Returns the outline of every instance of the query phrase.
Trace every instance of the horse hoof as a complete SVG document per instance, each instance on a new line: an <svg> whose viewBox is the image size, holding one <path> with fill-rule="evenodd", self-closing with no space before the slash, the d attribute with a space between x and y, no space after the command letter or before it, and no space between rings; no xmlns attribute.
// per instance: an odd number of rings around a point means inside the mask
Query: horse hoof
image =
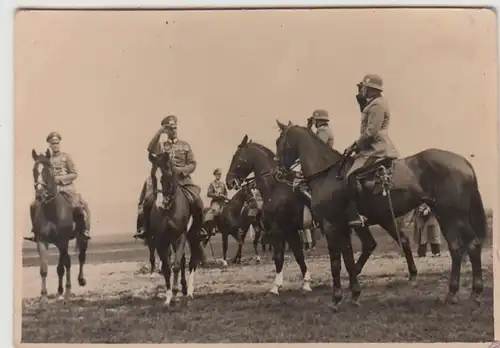
<svg viewBox="0 0 500 348"><path fill-rule="evenodd" d="M66 299L64 298L66 297L62 294L59 294L57 298L59 301Z"/></svg>
<svg viewBox="0 0 500 348"><path fill-rule="evenodd" d="M277 288L276 287L272 288L270 291L269 289L269 293L276 295L279 295L279 292Z"/></svg>
<svg viewBox="0 0 500 348"><path fill-rule="evenodd" d="M357 308L361 307L361 305L359 301L360 300L356 300L352 299L349 302L349 304L355 307L359 307Z"/></svg>
<svg viewBox="0 0 500 348"><path fill-rule="evenodd" d="M302 287L302 290L307 292L311 292L312 290L312 289L309 283L305 283Z"/></svg>
<svg viewBox="0 0 500 348"><path fill-rule="evenodd" d="M193 294L187 294L187 299L189 300L193 300L194 297Z"/></svg>
<svg viewBox="0 0 500 348"><path fill-rule="evenodd" d="M445 305L452 304L457 304L459 302L456 294L447 294L445 298L444 303Z"/></svg>
<svg viewBox="0 0 500 348"><path fill-rule="evenodd" d="M328 305L330 310L335 313L336 313L339 311L339 307L338 304L332 303L331 303Z"/></svg>
<svg viewBox="0 0 500 348"><path fill-rule="evenodd" d="M221 263L222 267L226 267L224 268L228 267L228 262L225 260L221 260Z"/></svg>
<svg viewBox="0 0 500 348"><path fill-rule="evenodd" d="M479 294L473 293L472 293L470 297L470 299L474 304L478 306L478 307L482 305L482 300Z"/></svg>
<svg viewBox="0 0 500 348"><path fill-rule="evenodd" d="M85 278L79 278L78 281L80 286L82 286L82 287L86 285L86 281Z"/></svg>

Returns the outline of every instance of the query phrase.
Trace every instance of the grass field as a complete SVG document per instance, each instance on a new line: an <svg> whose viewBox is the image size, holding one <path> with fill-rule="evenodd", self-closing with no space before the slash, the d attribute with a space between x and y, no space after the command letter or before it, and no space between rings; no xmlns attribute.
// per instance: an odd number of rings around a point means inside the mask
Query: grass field
<svg viewBox="0 0 500 348"><path fill-rule="evenodd" d="M354 307L343 301L339 312L333 313L328 306L331 300L331 278L325 242L321 238L315 251L309 254L306 261L313 278L311 293L300 292L300 272L292 256L287 254L284 272L284 285L279 297L268 293L274 278L274 266L267 252L259 265L251 259L252 254L250 242L245 246L243 263L223 269L216 267L198 269L195 282L195 296L193 300L182 299L169 309L163 308L164 280L160 274L151 278L140 272L144 265L144 261L137 261L137 252L146 261L146 247L136 244L136 253L128 252L129 261L120 255L120 263L112 257L113 249L127 244L118 240L91 244L94 250L109 250L104 259L86 266L87 286L81 289L76 283L76 267L73 275L74 283L74 296L66 301L53 299L43 308L37 299L40 289L39 267L25 267L23 274L23 307L22 342L93 343L196 343L320 342L472 342L493 341L493 257L491 248L485 248L483 259L485 291L483 305L479 308L468 301L471 282L471 271L468 263L462 267L462 285L459 304L446 306L435 301L446 293L451 259L446 251L441 256L416 259L419 276L415 285L408 282L406 261L397 253L397 245L385 233L375 229L374 235L379 245L359 278L362 288L361 307ZM56 269L52 266L49 271L49 292L54 293L57 286ZM349 297L347 274L342 269L344 296ZM216 236L215 253L220 257L220 236ZM354 237L354 250L359 251L359 241ZM235 244L230 247L229 255L234 256ZM442 250L447 250L445 242Z"/></svg>

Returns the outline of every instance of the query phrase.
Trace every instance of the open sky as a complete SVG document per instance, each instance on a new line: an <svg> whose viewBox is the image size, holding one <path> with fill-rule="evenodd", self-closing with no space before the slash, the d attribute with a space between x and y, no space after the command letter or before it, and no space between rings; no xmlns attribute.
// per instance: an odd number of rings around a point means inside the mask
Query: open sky
<svg viewBox="0 0 500 348"><path fill-rule="evenodd" d="M165 115L173 113L179 117L179 137L191 144L199 166L192 178L202 187L204 199L214 168L223 167L224 175L235 149L245 134L274 150L278 132L275 120L305 124L305 120L316 107L329 110L337 150L341 151L358 137L360 114L355 99L356 85L367 72L382 75L392 116L390 135L403 157L430 147L447 149L468 157L472 154L485 204L492 208L497 197L497 55L495 14L488 10L333 9L329 10L189 11L28 11L17 14L15 24L15 218L17 234L29 231L28 206L33 197L31 150L45 151L47 134L55 130L63 134L62 149L72 155L80 175L75 185L89 203L92 212L93 234L132 232L135 228L137 202L142 183L150 170L145 148Z"/></svg>

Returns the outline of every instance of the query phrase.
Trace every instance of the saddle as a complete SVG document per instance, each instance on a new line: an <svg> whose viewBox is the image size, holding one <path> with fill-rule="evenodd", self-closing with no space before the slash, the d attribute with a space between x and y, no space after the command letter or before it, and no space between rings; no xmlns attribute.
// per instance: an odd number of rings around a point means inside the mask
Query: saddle
<svg viewBox="0 0 500 348"><path fill-rule="evenodd" d="M384 194L384 185L389 190L394 189L393 175L396 163L390 158L383 158L381 159L377 159L372 163L367 164L366 167L362 168L359 172L355 173L357 184L356 190L360 193L366 193L377 196L378 195Z"/></svg>

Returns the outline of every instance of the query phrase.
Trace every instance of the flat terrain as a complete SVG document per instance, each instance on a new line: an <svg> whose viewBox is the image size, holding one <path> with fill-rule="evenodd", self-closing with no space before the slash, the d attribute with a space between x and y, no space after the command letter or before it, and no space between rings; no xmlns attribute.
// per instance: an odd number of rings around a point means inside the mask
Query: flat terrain
<svg viewBox="0 0 500 348"><path fill-rule="evenodd" d="M23 254L23 342L122 343L196 342L200 343L237 342L422 342L451 341L472 342L493 340L493 260L491 248L484 248L483 264L485 289L483 305L479 308L468 301L471 283L470 264L466 263L462 268L460 303L446 307L435 300L446 293L451 261L444 242L442 256L416 259L419 276L415 284L408 283L406 262L397 252L397 244L384 233L374 228L378 247L359 278L362 288L361 307L356 308L343 301L339 312L333 313L328 306L331 301L331 277L324 239L319 240L316 250L308 254L307 263L313 278L313 291L308 293L300 291L300 273L292 255L287 253L284 272L284 285L279 296L268 294L274 278L274 267L269 253L261 254L262 262L258 265L252 258L251 242L247 241L242 264L221 268L216 265L198 270L195 281L195 298L189 301L183 298L169 309L163 308L164 280L159 273L150 278L146 273L147 248L127 235L102 238L95 237L91 242L86 269L87 287L79 287L76 280L78 259L73 254L73 297L66 301L53 298L57 288L56 268L52 265L49 270L48 287L52 297L44 308L39 304L40 281L37 256L33 245L26 244ZM213 244L216 256L221 257L220 236L215 236ZM343 268L343 284L345 299L349 296L347 275ZM359 241L353 237L355 251L359 251ZM229 250L230 258L235 254L235 244ZM52 263L57 259L55 247ZM212 259L209 247L206 254Z"/></svg>

